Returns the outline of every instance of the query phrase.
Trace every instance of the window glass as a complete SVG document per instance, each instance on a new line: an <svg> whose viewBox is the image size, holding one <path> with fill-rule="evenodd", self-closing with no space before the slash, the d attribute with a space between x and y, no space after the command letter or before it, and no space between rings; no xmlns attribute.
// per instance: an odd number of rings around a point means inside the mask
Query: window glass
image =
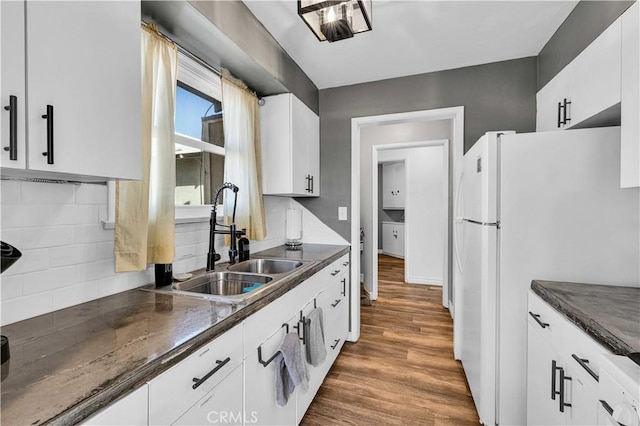
<svg viewBox="0 0 640 426"><path fill-rule="evenodd" d="M224 138L221 102L179 81L176 96L176 114L175 118L176 138L176 205L200 205L211 204L214 193L217 187L223 183L224 173Z"/></svg>

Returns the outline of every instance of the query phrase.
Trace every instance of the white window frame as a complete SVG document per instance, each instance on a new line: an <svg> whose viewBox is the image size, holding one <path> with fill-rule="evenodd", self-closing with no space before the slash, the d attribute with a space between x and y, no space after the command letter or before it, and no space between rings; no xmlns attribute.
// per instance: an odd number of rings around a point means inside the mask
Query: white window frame
<svg viewBox="0 0 640 426"><path fill-rule="evenodd" d="M183 83L217 100L222 100L222 85L220 76L214 71L182 51L178 51L178 72L177 79ZM175 223L205 222L210 219L212 204L203 205L175 205ZM226 149L180 133L175 132L175 142L190 147L224 157ZM113 229L115 221L115 182L111 180L108 184L108 205L107 218L102 221L104 229ZM223 211L222 205L218 205L217 213L221 216Z"/></svg>

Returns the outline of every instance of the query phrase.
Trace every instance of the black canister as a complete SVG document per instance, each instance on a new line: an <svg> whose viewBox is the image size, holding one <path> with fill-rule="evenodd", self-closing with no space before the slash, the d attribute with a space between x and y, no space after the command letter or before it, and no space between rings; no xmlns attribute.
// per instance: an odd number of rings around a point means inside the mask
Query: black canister
<svg viewBox="0 0 640 426"><path fill-rule="evenodd" d="M249 260L250 256L249 241L250 240L245 237L243 237L238 240L239 262Z"/></svg>
<svg viewBox="0 0 640 426"><path fill-rule="evenodd" d="M171 285L173 279L172 274L172 264L155 264L155 283L156 287L161 287Z"/></svg>

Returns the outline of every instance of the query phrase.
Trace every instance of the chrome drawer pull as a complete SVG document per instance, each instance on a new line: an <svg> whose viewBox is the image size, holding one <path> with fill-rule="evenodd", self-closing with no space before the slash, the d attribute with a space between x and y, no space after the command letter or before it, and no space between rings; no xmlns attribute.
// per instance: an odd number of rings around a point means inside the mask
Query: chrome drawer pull
<svg viewBox="0 0 640 426"><path fill-rule="evenodd" d="M199 379L197 378L193 378L193 382L196 382L191 386L194 390L196 389L207 380L214 374L227 364L230 360L230 357L227 357L224 361L216 360L216 362L217 366L203 377L204 378Z"/></svg>
<svg viewBox="0 0 640 426"><path fill-rule="evenodd" d="M598 383L599 381L599 376L588 366L589 360L587 359L583 359L579 357L575 354L572 354L572 358L576 360L580 366L586 370Z"/></svg>
<svg viewBox="0 0 640 426"><path fill-rule="evenodd" d="M543 328L545 328L550 325L547 323L542 322L539 318L540 316L539 314L535 314L530 311L529 310L529 315L533 317L536 322Z"/></svg>

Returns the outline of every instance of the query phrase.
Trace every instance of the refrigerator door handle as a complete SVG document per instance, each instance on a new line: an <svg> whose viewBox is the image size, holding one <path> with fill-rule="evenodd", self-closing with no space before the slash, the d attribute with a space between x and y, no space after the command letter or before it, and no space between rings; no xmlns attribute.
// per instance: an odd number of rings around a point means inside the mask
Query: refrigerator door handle
<svg viewBox="0 0 640 426"><path fill-rule="evenodd" d="M499 230L501 225L500 221L494 222L484 222L476 221L471 219L463 218L462 220L466 222L467 222L483 226L496 226Z"/></svg>

